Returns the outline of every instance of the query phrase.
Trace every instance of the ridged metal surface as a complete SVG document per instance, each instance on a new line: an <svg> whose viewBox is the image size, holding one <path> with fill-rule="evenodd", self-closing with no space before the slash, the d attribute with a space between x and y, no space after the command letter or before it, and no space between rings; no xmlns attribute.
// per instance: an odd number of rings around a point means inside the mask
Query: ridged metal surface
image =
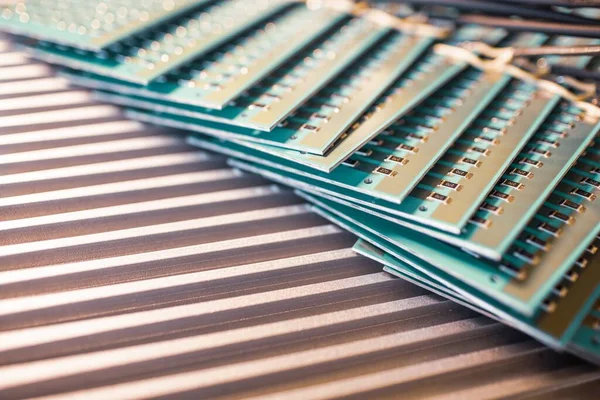
<svg viewBox="0 0 600 400"><path fill-rule="evenodd" d="M96 103L86 92L70 88L46 66L30 62L0 39L0 345L0 399L33 397L102 399L157 398L414 398L431 397L471 399L510 397L552 398L594 398L600 391L600 371L572 357L554 353L521 334L381 271L381 266L352 253L353 237L310 212L295 195L259 178L228 169L223 158L185 146L181 133L163 131L124 120L117 108Z"/></svg>

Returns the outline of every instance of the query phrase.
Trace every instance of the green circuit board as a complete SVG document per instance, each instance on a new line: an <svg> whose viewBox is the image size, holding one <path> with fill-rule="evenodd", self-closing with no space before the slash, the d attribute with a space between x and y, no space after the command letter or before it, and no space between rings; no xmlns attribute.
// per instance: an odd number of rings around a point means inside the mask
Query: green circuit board
<svg viewBox="0 0 600 400"><path fill-rule="evenodd" d="M513 270L506 268L505 263L494 263L475 258L457 248L442 243L431 238L324 199L309 195L304 195L314 204L341 219L344 226L348 223L374 235L380 240L403 250L436 268L430 271L440 270L461 282L469 288L477 290L521 315L532 318L540 309L553 310L556 306L556 302L567 294L572 286L582 280L590 264L589 257L597 261L598 252L590 253L588 249L597 239L593 237L589 243L578 243L578 248L576 252L568 256L561 266L565 271L554 280L541 282L534 278L530 280L528 272L519 277ZM559 263L553 260L549 251L548 256L535 265L537 269L544 268L544 262ZM517 257L506 257L514 262ZM590 268L596 273L597 268Z"/></svg>
<svg viewBox="0 0 600 400"><path fill-rule="evenodd" d="M361 187L357 183L362 182L361 176L354 175L355 171L351 166L342 165L334 170L339 174L345 174L343 182L329 180L329 174L319 172L250 148L242 144L204 136L194 136L187 139L190 144L206 149L228 155L237 159L244 160L257 164L260 168L255 168L255 173L268 174L270 179L280 180L282 176L291 185L298 187L308 187L338 197L406 219L410 221L451 233L460 234L462 226L448 226L431 217L442 204L428 200L427 196L419 197L408 196L400 205L379 198L373 195L368 184Z"/></svg>
<svg viewBox="0 0 600 400"><path fill-rule="evenodd" d="M517 197L509 203L497 197L494 192L481 204L480 208L462 232L456 236L410 220L393 215L366 202L356 202L332 188L315 181L308 181L299 177L284 176L281 172L262 166L245 164L233 161L234 165L243 169L248 169L294 187L317 194L330 200L428 235L475 254L498 261L517 240L533 245L538 251L550 249L555 236L563 236L567 234L576 241L563 242L573 247L580 240L589 240L600 228L597 222L600 218L597 208L600 204L595 193L599 190L600 174L600 162L598 144L588 148L585 153L557 186L553 184L555 190L541 197L527 197L523 200ZM535 207L511 207L518 201L523 201L530 205L535 201ZM543 227L542 238L530 235L530 231L538 230L539 226ZM580 195L572 195L577 189L581 190ZM545 191L550 191L550 186L544 186Z"/></svg>
<svg viewBox="0 0 600 400"><path fill-rule="evenodd" d="M344 215L349 216L353 211L365 219L378 232L385 232L399 241L413 244L415 243L401 236L403 231L408 237L415 236L422 237L423 242L419 241L412 250L417 254L425 248L436 249L437 251L429 250L429 254L434 254L434 258L443 265L460 270L468 279L469 284L482 284L484 288L495 290L502 286L503 290L495 294L510 305L519 309L523 312L530 312L544 292L533 293L532 288L536 289L540 286L547 291L559 290L561 277L566 276L578 278L573 273L573 268L585 267L577 257L584 250L583 243L590 241L598 234L595 222L599 219L597 214L588 214L588 219L582 218L582 224L578 234L583 236L582 242L565 240L559 241L554 250L544 255L537 254L540 240L548 240L548 229L552 226L535 220L532 224L532 229L537 229L537 240L518 242L511 249L512 253L503 259L502 263L496 263L477 258L456 248L384 220L344 207ZM294 182L285 179L279 181L276 175L265 173L265 177L294 187ZM231 161L231 165L256 173L262 173L260 169L244 168L244 164L237 161ZM530 280L531 285L523 288L520 282L529 275L539 278ZM328 201L337 207L338 203ZM473 264L469 264L468 259L472 259ZM435 255L439 250L439 258ZM575 232L576 228L569 228ZM535 264L536 269L531 268Z"/></svg>
<svg viewBox="0 0 600 400"><path fill-rule="evenodd" d="M463 224L457 225L448 224L437 216L446 203L438 201L432 201L429 197L429 191L421 189L414 195L410 195L399 205L382 199L371 191L372 186L364 183L365 176L357 174L357 169L350 165L342 165L330 174L321 173L285 160L255 151L241 144L200 137L190 140L192 144L207 148L262 165L276 174L281 173L293 179L298 180L333 195L399 218L428 227L455 234L449 238L453 240L464 231L463 241L469 241L474 244L473 251L477 251L491 258L497 258L513 240L515 232L519 232L535 210L567 171L569 167L592 141L598 128L596 124L589 124L582 120L575 125L581 129L570 130L563 145L555 149L563 148L554 156L546 159L543 167L552 170L552 174L531 174L526 185L519 183L517 177L502 177L498 182L498 187L492 190L486 198L486 193L478 194L479 198L473 199L472 213L467 215ZM480 208L479 213L488 212L484 215L476 215L476 218L499 220L507 215L512 218L505 223L492 222L493 229L485 230L486 226L476 228L476 223L465 224ZM520 173L534 167L521 165L518 169L514 168L507 170L507 174ZM536 142L541 138L545 140L545 135L542 131L539 136L533 137L531 145L544 145ZM538 147L528 147L523 154L533 160L530 148L539 151ZM509 215L496 208L501 206L513 211ZM525 202L523 207L518 207L521 201ZM491 216L499 212L501 216Z"/></svg>
<svg viewBox="0 0 600 400"><path fill-rule="evenodd" d="M343 17L343 13L325 9L310 10L300 5L294 5L284 0L266 0L255 7L242 0L228 0L215 4L208 4L202 9L159 26L152 30L133 35L98 52L85 51L56 45L49 42L42 42L33 49L33 55L43 60L72 68L143 85L203 55L207 65L193 73L193 79L198 79L198 85L192 88L187 84L180 89L198 101L208 102L214 107L221 107L221 102L213 96L227 97L244 90L255 81L257 75L266 74L309 41ZM231 49L214 50L238 35L243 35L244 46L237 46ZM314 25L306 26L310 21L315 21ZM240 68L228 70L231 66Z"/></svg>
<svg viewBox="0 0 600 400"><path fill-rule="evenodd" d="M220 110L212 109L184 103L175 103L162 94L169 91L173 81L178 81L183 85L189 85L191 81L181 80L177 74L167 75L164 82L153 82L143 87L88 74L74 72L66 75L71 79L86 87L99 90L98 97L102 100L121 105L191 118L199 119L267 132L271 132L281 122L309 99L314 100L313 96L329 83L328 90L347 84L344 72L351 64L353 73L376 60L373 53L365 54L377 42L385 36L389 29L362 19L353 18L344 21L325 33L266 78L261 81ZM311 132L305 129L296 134L304 136L296 140L289 140L289 136L255 133L245 137L263 143L303 149L302 143L307 140ZM333 110L325 109L326 113L316 111L308 123L320 125L331 120ZM286 126L289 130L292 121L288 121ZM293 121L301 120L296 116Z"/></svg>
<svg viewBox="0 0 600 400"><path fill-rule="evenodd" d="M554 118L550 118L539 132L534 135L491 190L485 189L470 193L471 204L467 208L468 200L463 197L458 209L450 204L441 209L444 214L457 217L460 210L468 209L461 214L470 219L459 235L449 235L421 227L416 228L443 240L487 257L499 260L527 223L578 158L587 151L580 163L598 164L594 146L589 148L597 134L600 124L595 121L584 118L579 110L569 107L568 103L564 103L554 111ZM452 164L438 165L423 181L433 188L441 186L443 182L450 182L458 188L457 193L467 193L474 178L469 169ZM406 224L400 213L395 217L384 209L380 208L380 213L402 224ZM439 219L440 210L435 212L430 218ZM447 197L456 203L456 196Z"/></svg>
<svg viewBox="0 0 600 400"><path fill-rule="evenodd" d="M360 66L339 77L333 84L318 93L272 131L266 134L260 131L190 118L179 117L171 114L136 111L131 114L134 118L150 122L162 121L171 125L216 136L234 139L246 139L251 137L268 138L273 142L276 137L278 143L286 143L289 147L293 141L296 148L315 153L324 153L371 105L380 96L385 93L388 86L401 76L432 43L432 38L411 36L392 32L364 59L359 61ZM301 155L299 151L282 149L277 147L264 145L248 141L260 147ZM383 84L374 88L368 83L375 79ZM314 156L315 160L321 162L324 156ZM320 164L327 165L326 160ZM306 153L306 158L312 157ZM336 149L341 146L333 145Z"/></svg>
<svg viewBox="0 0 600 400"><path fill-rule="evenodd" d="M281 144L321 152L328 146L352 123L377 95L385 91L385 87L367 92L362 82L366 76L375 73L382 79L392 83L402 71L406 69L414 58L427 47L431 39L411 39L394 33L386 35L373 51L359 60L325 89L314 96L295 113L270 132L239 128L183 117L175 117L179 126L187 126L191 129L213 130L222 131L223 135L241 137ZM260 98L272 96L281 96L274 100L277 104L285 102L288 95L292 95L291 101L299 107L300 103L294 92L287 92L284 88L289 87L289 72L282 75L268 78L262 87L272 88L266 94L260 88L237 100L235 104L211 113L212 119L242 124L243 120L260 114L259 108L263 108ZM387 30L376 29L366 42L361 42L356 57L372 44L371 42ZM104 87L102 82L97 79L95 84L85 77L75 77L76 81L86 86ZM140 113L140 118L153 119L166 118L167 113ZM132 106L136 105L136 99L129 98L123 99L123 103ZM154 101L146 104L151 108L156 108L158 104ZM183 114L187 114L196 108L189 106ZM159 87L161 83L152 83L153 89ZM314 73L324 72L318 68ZM292 69L298 67L296 62Z"/></svg>
<svg viewBox="0 0 600 400"><path fill-rule="evenodd" d="M514 238L511 233L518 232L544 200L552 189L594 139L600 126L597 122L584 117L581 111L561 101L558 106L554 105L548 117L535 118L532 123L536 128L534 132L528 134L529 140L524 140L518 136L522 151L509 150L509 155L494 147L501 147L502 140L511 141L502 135L498 138L491 137L489 126L480 127L478 131L468 130L460 139L476 146L478 151L465 150L461 153L449 151L433 168L399 206L378 191L381 180L373 177L386 174L376 172L377 164L367 162L385 159L390 156L388 148L394 149L407 143L390 141L389 137L397 134L389 129L351 157L348 161L328 174L312 170L286 160L258 154L243 143L222 143L223 151L231 150L228 154L322 182L321 186L336 186L354 193L347 194L341 190L341 195L393 215L458 235L466 230L468 240L475 245L474 251L478 251L490 258L499 258ZM487 216L477 215L476 220L483 218L498 231L479 229L476 233L466 225L479 208L480 214L488 210ZM493 118L485 114L476 120L475 124L486 120L493 124ZM409 129L399 135L414 135L414 129ZM398 175L398 180L406 181L405 175ZM399 124L398 130L403 130L406 124ZM462 162L467 156L471 164ZM502 164L495 163L499 158L504 160ZM459 157L454 163L447 161ZM218 151L219 146L211 146Z"/></svg>
<svg viewBox="0 0 600 400"><path fill-rule="evenodd" d="M568 349L593 362L598 362L600 358L600 344L597 340L600 329L598 316L600 311L600 261L597 255L588 257L590 268L583 279L575 285L570 292L556 301L554 307L538 310L534 316L528 317L516 314L479 291L474 291L447 275L399 248L382 242L353 224L349 224L344 226L362 238L352 247L356 252L385 265L384 270L403 279L407 280L479 312L519 329L558 350ZM345 224L334 215L322 209L316 208L318 213L333 221ZM485 303L485 308L480 307Z"/></svg>
<svg viewBox="0 0 600 400"><path fill-rule="evenodd" d="M554 103L544 101L538 106L526 100L527 95L520 101L515 101L515 95L524 93L528 88L530 93L536 92L527 84L512 82L507 86L508 77L492 76L478 72L481 84L468 87L459 101L466 106L464 112L459 106L449 111L447 118L435 113L436 104L426 108L412 121L408 118L402 118L348 160L348 164L354 168L369 173L367 177L376 191L382 193L381 198L400 204L410 193L444 204L440 209L440 220L449 219L443 214L446 209L464 205L467 201L452 201L451 197L463 197L469 200L473 194L482 191L478 182L489 183L491 172L501 171L505 159L511 160L511 154L519 150L513 148L510 138L514 137L524 143L542 122ZM423 175L443 156L441 162L455 157L456 170L464 171L469 176L468 185L455 182L461 177L454 174L430 186L428 181L422 182ZM452 127L452 120L460 121L462 129L454 130L450 141L443 137L438 138L438 133L446 128L448 121ZM490 150L482 143L484 139L497 140L498 149ZM381 178L375 177L381 167L391 171ZM414 194L413 189L420 183L426 192L421 194ZM498 141L491 132L503 130L502 139ZM475 110L476 119L465 115L466 110ZM484 84L490 79L500 83L491 86ZM450 90L460 83L455 79L450 85ZM465 137L476 136L466 146ZM458 210L451 210L453 217L459 216ZM457 226L465 223L464 218L456 221ZM515 107L507 111L507 103L511 103ZM441 90L439 96L448 96L445 90ZM490 160L489 165L482 160L487 156ZM458 142L446 152L457 137ZM466 133L461 134L466 125ZM433 123L438 121L439 127Z"/></svg>
<svg viewBox="0 0 600 400"><path fill-rule="evenodd" d="M526 298L532 285L540 286L547 282L556 282L562 275L567 274L573 279L577 279L577 272L567 271L568 266L583 244L592 242L600 233L600 201L595 193L600 189L598 153L596 148L590 148L587 155L571 170L544 204L522 230L516 230L512 234L513 238L506 254L500 255L501 268L515 275L526 274L530 286L524 289L517 285L507 289L513 295ZM468 242L469 234L464 234L458 237L443 236L436 232L432 232L364 207L359 207L354 203L346 201L334 196L326 196L320 195L326 199L391 222L445 241L471 251L478 243ZM478 221L473 232L494 232L493 226L488 225L483 217L476 217ZM599 250L592 245L585 250L594 254ZM307 190L311 188L301 188Z"/></svg>
<svg viewBox="0 0 600 400"><path fill-rule="evenodd" d="M436 55L430 53L423 56L395 82L393 86L383 94L373 106L368 107L382 92L375 93L371 92L366 100L362 96L350 95L342 91L329 92L327 101L319 106L331 110L333 105L333 117L322 126L310 124L311 138L328 138L326 142L320 139L320 151L326 150L324 155L313 154L306 148L302 151L283 149L279 147L264 145L247 139L248 131L243 135L244 130L215 123L191 119L185 119L172 115L133 111L129 115L133 118L148 122L166 124L170 126L191 130L244 143L248 147L292 161L320 171L331 172L355 151L435 91L467 68L465 63L454 64ZM489 90L479 90L478 103L467 102L476 110L465 110L463 115L450 123L440 138L447 136L452 138L470 116L475 114L492 94L505 84L502 78L488 80L486 76L482 85ZM493 42L499 41L504 35L503 31L493 30L475 30L465 29L456 34L454 40L458 41L467 38L478 38ZM303 115L305 119L300 126L306 128L306 118L314 115L317 106L310 100L307 105L299 109L296 115ZM301 129L288 133L288 140L302 140ZM465 76L461 84L468 86L472 84L477 85L482 82ZM419 54L414 53L408 58L402 55L402 60L407 61L403 69L408 69L408 62L412 62ZM424 45L431 43L431 38L411 38ZM352 115L345 118L343 124L333 123L346 114L345 109ZM358 76L361 81L373 79L372 73ZM454 93L455 98L470 88L461 88ZM342 83L344 91L353 87L351 82ZM387 57L378 64L382 67L394 57ZM277 128L267 136L272 136L279 133L281 129ZM344 129L360 117L345 133ZM358 92L364 92L369 86L359 88ZM329 131L332 127L336 127L334 136ZM377 175L385 176L383 168ZM332 104L332 98L341 104ZM380 69L389 70L393 65ZM400 50L394 47L393 54ZM354 105L356 99L363 99ZM442 152L432 150L436 155ZM397 34L401 39L404 35ZM440 103L440 109L445 107ZM338 136L339 140L332 142Z"/></svg>
<svg viewBox="0 0 600 400"><path fill-rule="evenodd" d="M501 139L494 139L491 132L500 126L499 120L505 112L501 105L513 102L512 94L521 92L527 84L517 84L507 86L494 98L496 91L501 89L507 82L499 82L493 90L489 88L478 96L471 91L474 104L464 100L472 109L463 109L456 105L454 111L443 111L454 102L463 101L454 89L467 81L476 83L477 72L468 70L458 77L437 92L447 103L442 103L434 96L397 121L374 139L370 139L359 151L355 151L342 165L332 170L315 171L315 165L304 161L324 158L290 151L276 150L244 141L236 141L248 148L274 155L283 163L292 162L299 169L321 177L329 182L347 187L351 186L374 197L398 204L410 200L406 197L418 198L439 210L434 218L453 229L459 229L465 225L478 204L473 194L482 196L518 153L520 148L509 147L514 138L522 148L537 130L558 102L557 96L540 102L539 108L524 100L523 107L515 110L518 115L505 123L510 124L505 133L498 133ZM431 178L421 181L428 170L436 165L442 168L454 161L446 176L431 185ZM459 139L471 139L475 144L467 147L460 141L448 151L444 153L471 120L471 126ZM465 173L464 185L458 182L462 177L458 173ZM445 112L450 113L445 120L441 115ZM499 148L490 149L485 146L495 146ZM374 120L370 115L368 123ZM455 97L448 96L454 91ZM301 156L303 163L297 162Z"/></svg>
<svg viewBox="0 0 600 400"><path fill-rule="evenodd" d="M164 0L115 0L108 2L97 0L55 0L51 2L43 0L28 0L20 2L8 3L4 6L0 2L0 31L6 31L68 46L93 51L98 51L127 37L189 11L211 0L177 0L165 2Z"/></svg>
<svg viewBox="0 0 600 400"><path fill-rule="evenodd" d="M544 203L552 202L556 191L560 189L559 183L563 177L562 185L566 185L571 176L579 176L578 181L591 183L586 188L592 192L598 190L597 184L598 174L593 173L593 166L600 167L600 161L597 150L600 145L597 134L600 124L586 121L582 119L561 133L545 132L535 136L498 181L496 185L479 205L477 211L470 219L460 237L470 244L468 249L498 260L534 215ZM523 168L525 157L538 164ZM595 204L594 199L589 199Z"/></svg>
<svg viewBox="0 0 600 400"><path fill-rule="evenodd" d="M357 253L384 265L384 271L425 288L430 291L443 296L468 307L472 308L481 313L497 319L497 316L490 312L478 307L475 302L471 302L472 296L466 296L442 280L437 280L433 274L426 274L421 271L425 269L425 262L420 268L416 268L410 265L418 261L412 259L410 264L406 261L402 261L394 257L380 248L370 243L367 238L377 239L369 235L368 232L361 231L359 227L347 225L349 229L353 229L353 233L360 237L352 248ZM335 220L336 223L343 224L344 222L339 220L332 214L318 207L313 207L319 214L325 216L331 221ZM406 253L402 260L406 260L412 257ZM397 249L400 254L403 250Z"/></svg>
<svg viewBox="0 0 600 400"><path fill-rule="evenodd" d="M588 314L584 317L583 321L577 328L574 333L568 346L569 350L581 357L588 360L593 363L600 364L600 288L597 288L595 294L596 302L588 305L589 309Z"/></svg>

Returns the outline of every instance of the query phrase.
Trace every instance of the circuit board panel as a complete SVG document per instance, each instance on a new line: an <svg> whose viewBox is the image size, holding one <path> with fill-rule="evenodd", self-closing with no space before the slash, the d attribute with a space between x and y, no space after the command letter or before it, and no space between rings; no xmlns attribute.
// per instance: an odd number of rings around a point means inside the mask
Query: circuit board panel
<svg viewBox="0 0 600 400"><path fill-rule="evenodd" d="M387 33L388 29L361 19L350 19L328 31L283 65L277 70L220 110L201 107L186 100L170 96L175 81L184 86L195 83L182 78L180 73L167 75L164 82L152 82L144 87L108 78L73 71L65 74L72 80L83 86L97 90L100 99L126 106L197 119L231 125L230 129L235 133L239 131L235 127L244 127L253 129L244 138L269 144L302 148L303 137L291 142L281 129L273 131L279 123L309 99L315 100L313 96L327 84L336 85L346 83L341 76L351 64L353 69L365 68L373 57L371 53L363 54ZM296 132L296 136L308 136L308 132L302 131ZM253 130L273 132L269 136ZM243 135L247 131L241 130L239 135Z"/></svg>
<svg viewBox="0 0 600 400"><path fill-rule="evenodd" d="M428 265L400 249L379 241L367 232L352 224L346 227L362 238L354 245L354 250L367 257L384 264L387 272L412 282L425 288L484 314L525 331L535 338L559 350L567 348L580 348L581 355L596 363L600 354L600 349L594 340L595 336L598 305L600 298L600 280L596 268L593 273L587 274L584 281L576 285L577 292L573 291L561 298L553 310L540 310L534 317L528 318L515 314L480 293L476 294L442 273L425 273L434 266ZM331 220L343 223L333 215L325 210L316 208L317 212ZM591 267L598 267L599 261L596 255L588 258ZM479 306L484 302L494 306L483 309ZM381 248L376 247L369 243L377 243Z"/></svg>
<svg viewBox="0 0 600 400"><path fill-rule="evenodd" d="M0 4L0 28L13 33L33 37L38 39L92 51L98 51L120 40L206 3L212 0L178 0L166 2L162 0L130 1L121 0L106 2L95 0L58 0L51 2L40 0L26 0L28 1L4 5Z"/></svg>
<svg viewBox="0 0 600 400"><path fill-rule="evenodd" d="M172 70L221 45L255 25L263 22L263 26L256 30L254 34L247 37L248 48L240 50L244 54L230 54L233 58L245 57L250 58L252 52L261 46L265 46L264 53L279 45L281 40L288 40L293 36L295 42L302 44L304 35L298 33L300 26L313 19L318 23L304 32L308 38L324 29L341 17L341 13L323 9L313 11L301 6L293 7L289 2L282 0L268 0L255 7L249 7L248 3L241 0L229 0L217 5L209 5L190 16L185 16L160 26L148 32L143 32L116 43L98 52L93 52L67 48L43 41L31 51L34 56L43 60L76 69L93 72L100 75L144 85ZM207 85L208 94L214 94L214 76L206 75L215 71L202 69L197 74L204 72L202 86ZM230 73L231 77L228 81L234 86L241 86L234 83L234 74ZM294 45L290 41L288 51L295 49ZM234 19L237 23L231 24Z"/></svg>
<svg viewBox="0 0 600 400"><path fill-rule="evenodd" d="M568 281L579 282L579 279L573 279L569 274L577 273L579 278L588 269L587 249L596 240L595 235L587 244L577 243L577 248L561 266L565 271L554 281L546 281L541 283L535 279L530 281L526 276L518 278L502 264L491 263L472 257L456 248L445 245L423 235L416 234L401 227L368 217L369 225L365 224L366 219L364 214L324 199L308 195L303 196L346 223L354 225L399 248L413 255L464 283L501 303L520 314L531 317L541 308L554 308L552 293L555 287L563 285ZM515 297L511 291L516 284L522 291ZM429 250L427 253L421 251L426 245ZM544 264L540 262L534 267L539 268ZM547 257L549 263L558 263ZM586 260L582 266L580 260ZM553 301L547 301L550 295ZM596 257L595 253L590 255Z"/></svg>

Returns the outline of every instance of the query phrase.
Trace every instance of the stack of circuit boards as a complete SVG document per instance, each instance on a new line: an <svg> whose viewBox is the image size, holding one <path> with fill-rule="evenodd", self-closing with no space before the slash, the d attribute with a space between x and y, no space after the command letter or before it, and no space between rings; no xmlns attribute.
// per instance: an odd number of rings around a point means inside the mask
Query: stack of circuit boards
<svg viewBox="0 0 600 400"><path fill-rule="evenodd" d="M556 349L571 351L591 361L600 363L600 156L599 114L535 80L525 80L500 68L480 68L471 62L435 51L441 42L452 47L478 41L494 47L574 46L600 43L597 39L549 35L533 32L510 33L505 30L474 25L430 25L417 18L396 19L380 10L369 10L344 2L299 2L280 0L162 0L130 1L32 0L0 9L0 29L24 37L23 44L35 57L65 67L60 73L78 85L94 89L99 100L125 106L130 118L193 132L189 139L191 144L231 156L231 165L298 189L299 194L314 204L316 212L361 237L354 250L385 265L387 271L514 326ZM543 61L548 65L586 66L590 56L549 57Z"/></svg>

